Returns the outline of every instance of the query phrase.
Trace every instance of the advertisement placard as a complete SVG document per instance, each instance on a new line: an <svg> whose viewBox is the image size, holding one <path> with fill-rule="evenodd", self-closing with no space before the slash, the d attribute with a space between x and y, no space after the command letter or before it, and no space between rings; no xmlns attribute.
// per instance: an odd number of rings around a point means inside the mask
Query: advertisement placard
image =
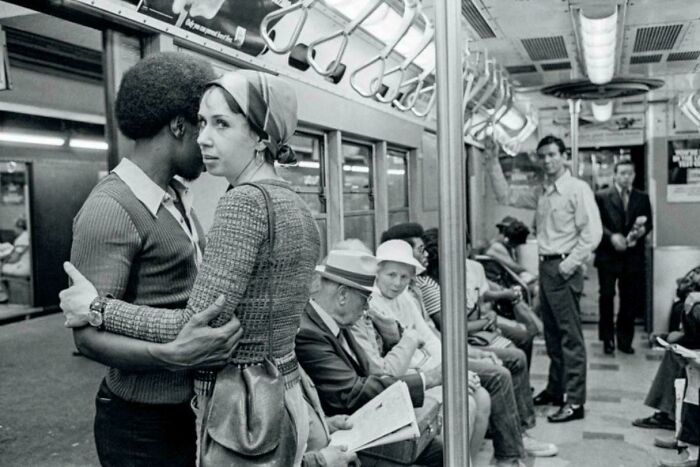
<svg viewBox="0 0 700 467"><path fill-rule="evenodd" d="M668 146L668 172L667 201L679 203L684 202L700 202L700 139L685 140L669 141Z"/></svg>

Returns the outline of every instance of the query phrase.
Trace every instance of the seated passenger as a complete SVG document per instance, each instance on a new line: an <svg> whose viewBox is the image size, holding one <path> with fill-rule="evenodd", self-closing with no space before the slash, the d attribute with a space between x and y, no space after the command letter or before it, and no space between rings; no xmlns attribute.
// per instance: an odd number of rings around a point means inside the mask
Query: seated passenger
<svg viewBox="0 0 700 467"><path fill-rule="evenodd" d="M526 225L518 220L510 216L506 216L501 222L496 225L498 229L498 233L484 253L495 259L515 273L518 274L525 283L532 283L536 282L536 277L531 274L521 265L517 262L516 255L516 248L525 243L530 232Z"/></svg>
<svg viewBox="0 0 700 467"><path fill-rule="evenodd" d="M535 416L532 404L525 355L517 349L502 349L498 357L492 353L470 348L470 367L479 375L482 385L490 393L492 412L490 417L494 442L495 455L498 465L518 465L527 452L536 456L549 456L557 454L556 445L538 442L523 431L534 425ZM369 306L380 313L396 318L404 328L415 328L426 342L425 354L411 363L426 368L441 364L441 339L427 326L413 295L406 289L415 273L421 267L408 244L399 240L391 240L379 246L377 253L379 264L375 291ZM520 394L517 398L514 389L515 383Z"/></svg>
<svg viewBox="0 0 700 467"><path fill-rule="evenodd" d="M0 244L0 303L8 302L9 296L4 283L4 277L8 276L21 277L29 277L31 273L30 239L25 218L18 218L15 224L15 231L17 236L12 244L8 243Z"/></svg>
<svg viewBox="0 0 700 467"><path fill-rule="evenodd" d="M332 250L329 254L325 264L316 268L321 277L320 288L312 296L302 316L300 329L296 338L296 352L299 362L315 384L325 413L329 415L351 414L399 379L406 382L414 406L419 407L423 405L425 390L440 385L442 369L438 366L430 370L397 378L370 374L368 358L349 330L365 312L376 274L376 259L372 256L361 252ZM436 437L419 456L417 464L442 466L442 441Z"/></svg>

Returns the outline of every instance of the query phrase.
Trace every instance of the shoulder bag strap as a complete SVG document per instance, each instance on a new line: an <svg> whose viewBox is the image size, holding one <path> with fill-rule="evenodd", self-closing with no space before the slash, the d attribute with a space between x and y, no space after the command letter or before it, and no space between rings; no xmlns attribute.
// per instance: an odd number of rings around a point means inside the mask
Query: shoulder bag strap
<svg viewBox="0 0 700 467"><path fill-rule="evenodd" d="M273 256L273 251L275 243L275 213L270 194L265 187L258 183L248 182L240 185L249 185L255 187L262 193L265 200L268 217L268 235L270 246L270 255L268 259L270 270L266 289L266 293L268 305L268 355L271 362L274 362L272 349L273 337L273 328L272 321L273 307L271 290L272 268L274 264Z"/></svg>

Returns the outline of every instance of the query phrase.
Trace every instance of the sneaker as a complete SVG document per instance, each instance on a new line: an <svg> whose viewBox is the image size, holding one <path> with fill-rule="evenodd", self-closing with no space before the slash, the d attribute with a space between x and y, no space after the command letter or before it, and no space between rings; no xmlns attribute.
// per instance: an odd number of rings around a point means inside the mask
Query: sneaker
<svg viewBox="0 0 700 467"><path fill-rule="evenodd" d="M665 429L673 431L675 430L675 422L671 420L669 416L662 412L656 412L651 416L644 418L640 418L633 421L632 424L637 427L657 429Z"/></svg>
<svg viewBox="0 0 700 467"><path fill-rule="evenodd" d="M558 455L558 450L557 446L551 443L542 442L532 438L526 431L522 436L523 445L527 453L535 457L550 457Z"/></svg>
<svg viewBox="0 0 700 467"><path fill-rule="evenodd" d="M689 458L684 460L662 460L658 462L659 467L696 467L698 459L691 459Z"/></svg>

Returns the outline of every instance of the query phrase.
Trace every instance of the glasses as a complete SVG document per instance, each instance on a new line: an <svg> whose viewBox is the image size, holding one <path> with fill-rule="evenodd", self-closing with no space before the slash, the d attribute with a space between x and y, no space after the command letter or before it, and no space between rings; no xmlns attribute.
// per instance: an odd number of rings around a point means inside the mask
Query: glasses
<svg viewBox="0 0 700 467"><path fill-rule="evenodd" d="M370 293L363 293L362 291L353 288L352 290L364 300L362 310L364 315L368 311L370 302L372 297Z"/></svg>

